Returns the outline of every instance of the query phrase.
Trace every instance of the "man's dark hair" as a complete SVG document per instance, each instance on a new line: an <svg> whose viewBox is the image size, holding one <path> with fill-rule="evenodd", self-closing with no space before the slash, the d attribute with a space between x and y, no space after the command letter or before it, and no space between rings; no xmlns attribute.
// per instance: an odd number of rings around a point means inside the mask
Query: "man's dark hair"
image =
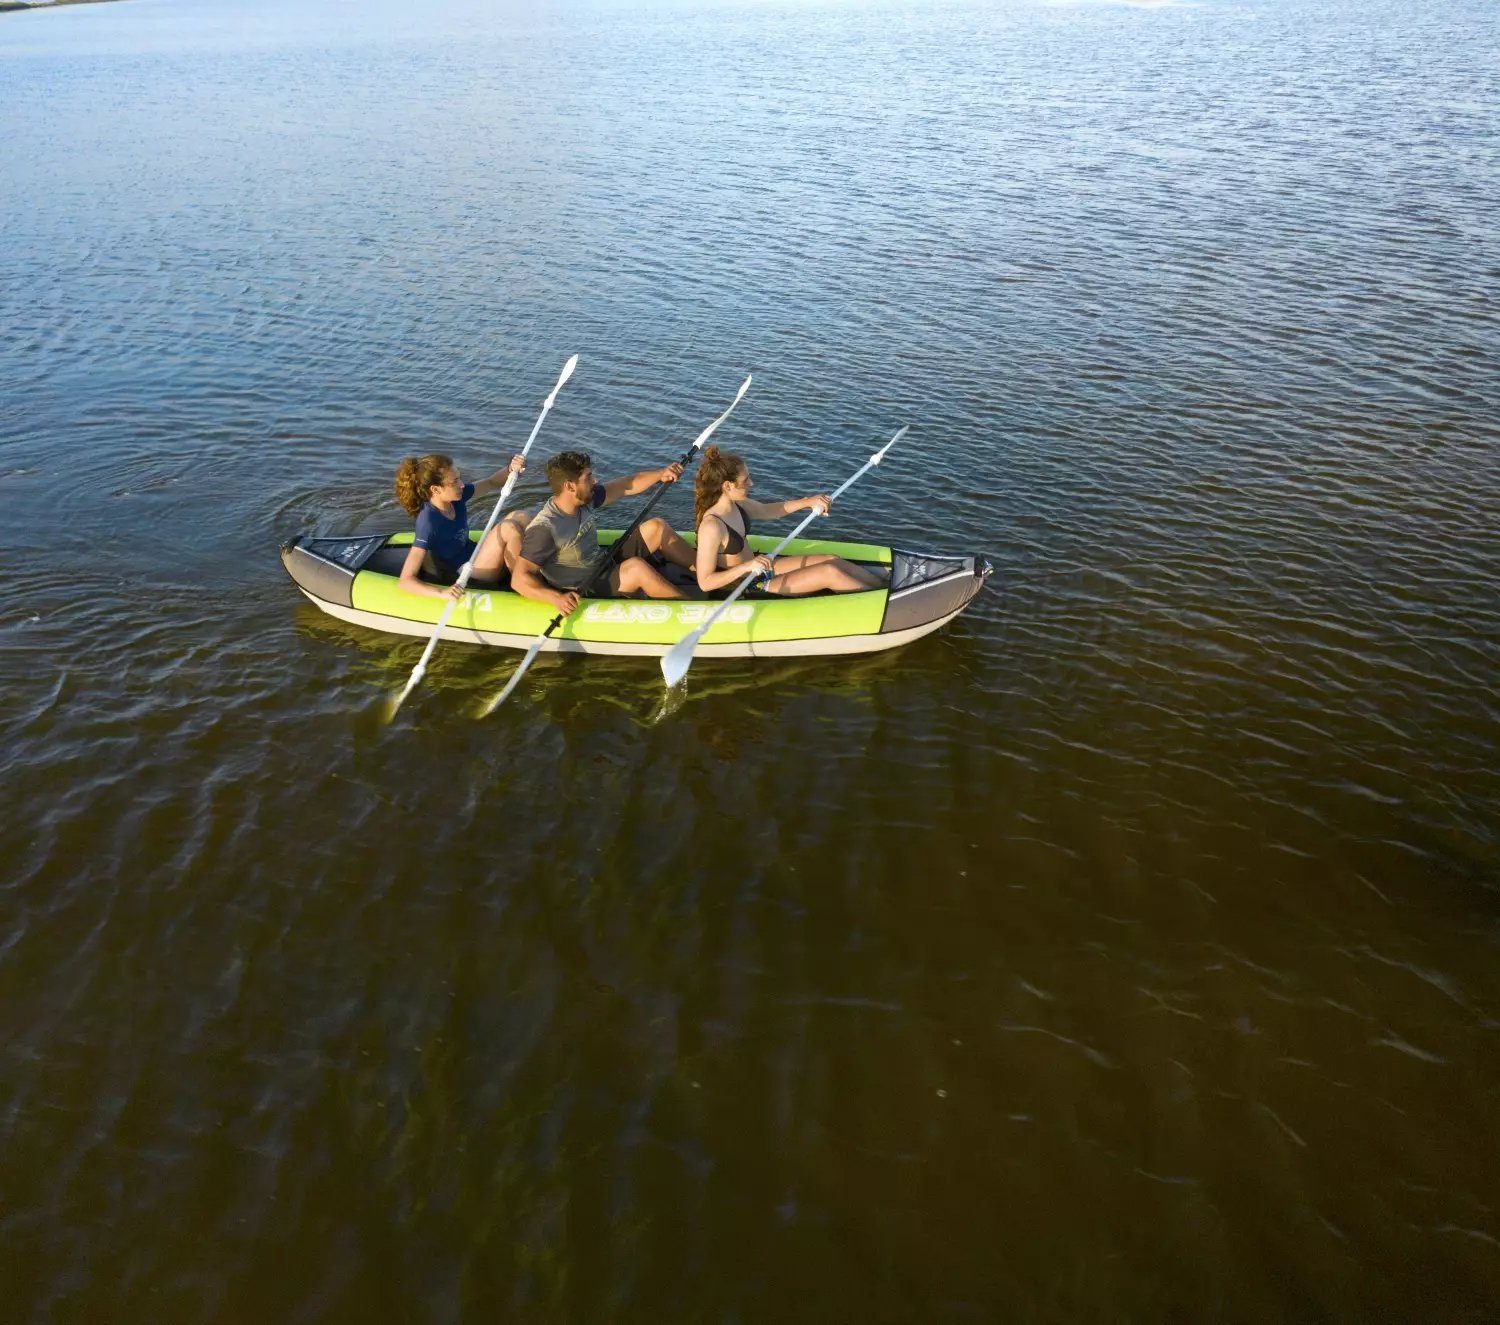
<svg viewBox="0 0 1500 1325"><path fill-rule="evenodd" d="M592 466L591 457L586 453L578 451L565 451L550 458L546 463L545 470L548 481L554 496L558 495L565 484L578 478Z"/></svg>

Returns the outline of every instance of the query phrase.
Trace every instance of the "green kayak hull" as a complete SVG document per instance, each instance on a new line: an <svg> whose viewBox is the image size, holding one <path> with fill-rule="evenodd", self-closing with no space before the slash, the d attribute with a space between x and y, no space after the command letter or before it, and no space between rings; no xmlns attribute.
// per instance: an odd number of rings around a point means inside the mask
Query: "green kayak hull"
<svg viewBox="0 0 1500 1325"><path fill-rule="evenodd" d="M983 557L912 553L872 544L803 539L790 544L783 555L833 554L873 568L890 568L890 587L843 594L821 594L795 598L747 592L706 633L696 652L699 658L856 654L897 647L942 627L969 606L991 571ZM424 637L432 635L446 601L407 593L399 586L399 574L414 536L408 532L335 538L299 536L281 548L282 561L298 588L319 608L340 619L375 630ZM699 624L719 605L714 598L670 601L629 598L585 599L543 646L550 651L659 656ZM556 610L503 588L475 586L468 589L441 632L446 640L524 649L547 627ZM754 552L771 552L779 539L752 534L748 544ZM601 544L618 539L619 531L600 531Z"/></svg>

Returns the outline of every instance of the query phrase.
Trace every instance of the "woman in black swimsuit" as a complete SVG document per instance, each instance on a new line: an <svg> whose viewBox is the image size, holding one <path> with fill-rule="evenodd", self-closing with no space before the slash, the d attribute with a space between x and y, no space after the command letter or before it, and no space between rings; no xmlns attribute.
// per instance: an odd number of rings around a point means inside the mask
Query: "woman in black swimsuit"
<svg viewBox="0 0 1500 1325"><path fill-rule="evenodd" d="M831 554L790 556L772 557L750 553L745 542L753 519L777 519L801 510L816 510L826 515L831 499L822 494L779 502L762 502L748 499L753 482L741 457L710 445L704 452L695 483L695 524L697 535L695 570L699 588L706 593L729 587L743 576L772 573L773 578L764 586L767 592L784 595L808 594L821 590L844 592L884 587L885 581L868 570Z"/></svg>

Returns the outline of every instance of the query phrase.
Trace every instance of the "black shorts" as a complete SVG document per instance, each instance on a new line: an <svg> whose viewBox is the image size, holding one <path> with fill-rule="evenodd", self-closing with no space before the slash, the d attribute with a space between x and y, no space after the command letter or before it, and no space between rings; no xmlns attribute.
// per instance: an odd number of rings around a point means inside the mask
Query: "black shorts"
<svg viewBox="0 0 1500 1325"><path fill-rule="evenodd" d="M665 559L649 551L639 531L635 529L623 544L618 542L600 550L603 558L609 561L611 573L618 569L620 563L632 557L642 557L658 570L666 564ZM549 573L549 565L542 568L542 576L551 588L563 593L581 592L583 585L569 585L558 583ZM595 592L608 592L608 576L603 576L604 583L595 587Z"/></svg>

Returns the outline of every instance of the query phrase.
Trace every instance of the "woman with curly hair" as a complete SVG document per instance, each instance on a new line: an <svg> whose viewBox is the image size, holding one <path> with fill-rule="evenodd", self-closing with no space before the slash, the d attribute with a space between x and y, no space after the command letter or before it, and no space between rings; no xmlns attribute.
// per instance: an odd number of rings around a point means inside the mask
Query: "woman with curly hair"
<svg viewBox="0 0 1500 1325"><path fill-rule="evenodd" d="M501 489L509 473L521 474L525 467L524 458L517 454L505 468L476 483L465 483L449 455L433 454L402 459L394 484L399 502L416 520L415 538L400 575L400 587L408 593L430 597L459 597L461 592L456 584L442 587L422 581L421 572L440 578L456 576L463 564L473 558L470 583L497 583L503 573L512 569L529 516L518 508L507 513L477 548L469 535L467 502Z"/></svg>
<svg viewBox="0 0 1500 1325"><path fill-rule="evenodd" d="M697 535L695 571L699 588L707 594L730 586L745 575L771 574L764 590L777 595L802 595L824 590L846 592L883 587L885 581L867 569L830 554L770 557L749 552L747 545L752 519L778 519L804 509L827 514L831 500L824 494L768 503L749 499L753 480L741 457L710 445L704 452L695 483L695 524Z"/></svg>

